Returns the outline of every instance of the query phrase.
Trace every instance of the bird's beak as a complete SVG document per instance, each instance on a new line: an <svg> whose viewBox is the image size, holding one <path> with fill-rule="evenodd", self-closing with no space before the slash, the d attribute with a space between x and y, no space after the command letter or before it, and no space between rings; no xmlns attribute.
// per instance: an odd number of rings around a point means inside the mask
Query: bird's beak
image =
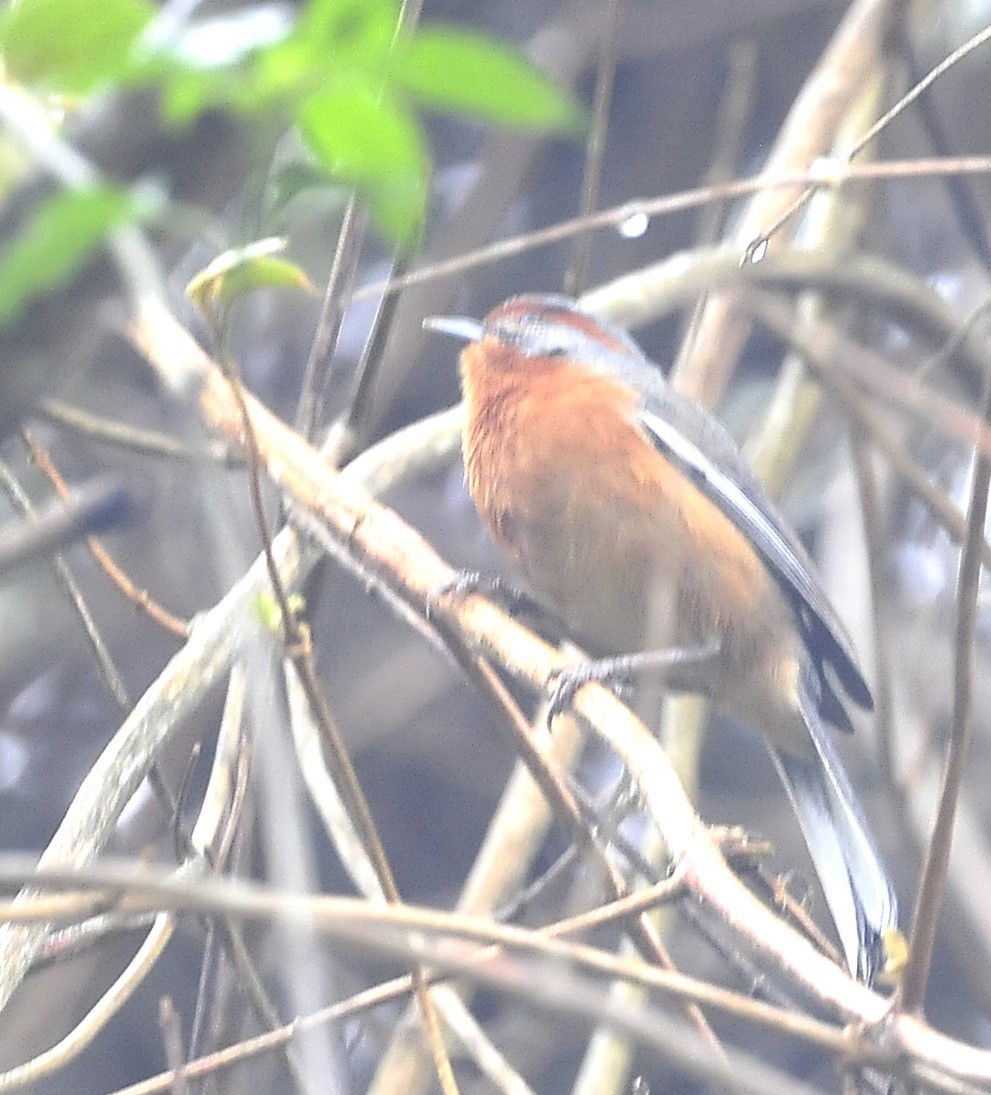
<svg viewBox="0 0 991 1095"><path fill-rule="evenodd" d="M433 316L423 318L422 325L425 330L433 331L451 336L467 342L479 341L484 335L483 323L468 317L446 316Z"/></svg>

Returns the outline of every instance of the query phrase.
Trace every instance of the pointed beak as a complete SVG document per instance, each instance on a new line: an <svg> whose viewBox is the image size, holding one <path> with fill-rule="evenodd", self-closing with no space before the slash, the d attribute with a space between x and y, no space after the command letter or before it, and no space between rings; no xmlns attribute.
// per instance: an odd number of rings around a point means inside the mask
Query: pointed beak
<svg viewBox="0 0 991 1095"><path fill-rule="evenodd" d="M422 327L427 330L449 335L463 341L471 342L480 340L484 334L484 329L482 323L472 318L452 316L435 316L423 318Z"/></svg>

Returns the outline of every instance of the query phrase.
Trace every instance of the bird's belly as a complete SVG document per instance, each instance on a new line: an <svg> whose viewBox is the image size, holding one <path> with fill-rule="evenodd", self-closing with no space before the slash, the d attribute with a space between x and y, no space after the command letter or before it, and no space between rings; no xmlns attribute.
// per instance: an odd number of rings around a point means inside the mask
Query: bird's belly
<svg viewBox="0 0 991 1095"><path fill-rule="evenodd" d="M795 628L791 608L747 538L693 483L659 454L641 433L630 413L604 399L590 399L574 383L553 399L517 398L506 392L497 407L500 429L487 429L483 413L470 414L464 449L469 487L481 516L534 594L566 624L573 637L597 657L689 644L717 642L720 652L712 692L735 691L751 676L782 659L793 661Z"/></svg>

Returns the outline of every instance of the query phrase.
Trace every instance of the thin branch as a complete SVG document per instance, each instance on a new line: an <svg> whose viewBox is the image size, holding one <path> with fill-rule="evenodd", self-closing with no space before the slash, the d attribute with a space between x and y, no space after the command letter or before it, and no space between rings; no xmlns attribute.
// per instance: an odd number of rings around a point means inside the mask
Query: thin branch
<svg viewBox="0 0 991 1095"><path fill-rule="evenodd" d="M195 451L180 441L168 435L108 419L55 400L46 400L32 410L33 416L72 431L92 441L145 455L193 463L201 461L204 457L230 467L243 466L243 456L229 446L217 441L207 442L200 451Z"/></svg>
<svg viewBox="0 0 991 1095"><path fill-rule="evenodd" d="M527 252L564 241L590 230L615 229L635 217L670 215L716 202L724 202L768 190L791 189L812 184L838 187L848 182L894 179L912 179L922 181L946 175L991 174L991 156L965 156L950 159L926 158L846 165L826 159L818 160L807 170L781 173L764 173L754 177L701 187L669 195L629 199L621 204L588 216L581 216L558 222L551 226L504 239L473 250L462 251L454 258L428 264L401 276L370 283L356 290L352 299L358 301L398 293L410 287L454 277L475 269L494 264ZM732 262L738 267L742 247L734 247Z"/></svg>
<svg viewBox="0 0 991 1095"><path fill-rule="evenodd" d="M920 883L910 939L910 952L899 995L900 1004L909 1013L918 1013L923 1009L944 895L957 807L974 731L974 647L978 614L978 594L991 474L991 457L975 453L970 500L967 519L968 527L961 553L957 587L957 615L954 646L955 664L952 726L938 810ZM991 422L991 375L990 371L985 377L981 414L986 423Z"/></svg>
<svg viewBox="0 0 991 1095"><path fill-rule="evenodd" d="M607 22L602 35L591 119L586 145L580 204L580 216L587 217L598 208L612 96L618 60L624 0L609 0ZM570 269L565 277L565 292L576 297L585 289L588 277L592 239L591 231L584 231L576 237Z"/></svg>
<svg viewBox="0 0 991 1095"><path fill-rule="evenodd" d="M143 982L172 936L175 925L175 916L170 913L159 913L140 948L114 983L80 1022L76 1024L71 1032L49 1049L26 1062L0 1074L0 1092L12 1091L40 1081L61 1069L87 1047L105 1028L109 1022Z"/></svg>
<svg viewBox="0 0 991 1095"><path fill-rule="evenodd" d="M337 246L325 289L317 324L307 360L295 418L295 429L304 437L312 439L316 426L320 402L323 397L347 302L350 298L361 247L365 238L366 216L361 200L353 192L346 206L338 237Z"/></svg>
<svg viewBox="0 0 991 1095"><path fill-rule="evenodd" d="M133 605L165 630L184 640L189 634L189 624L166 609L155 600L147 590L138 588L126 573L115 561L98 537L90 535L85 540L87 549L113 586ZM21 438L28 451L32 461L47 478L62 499L71 499L71 491L55 465L48 451L26 427L21 429ZM130 707L129 702L117 700L125 711Z"/></svg>
<svg viewBox="0 0 991 1095"><path fill-rule="evenodd" d="M107 689L120 710L126 712L131 705L125 684L76 580L62 556L55 556L51 562L60 585L79 618ZM30 499L5 463L0 463L0 485L13 505L25 516L32 516L35 511Z"/></svg>
<svg viewBox="0 0 991 1095"><path fill-rule="evenodd" d="M972 37L932 69L857 139L845 153L842 158L848 162L854 158L940 77L970 53L991 39L991 25ZM806 205L818 188L816 184L812 184L764 230L748 245L747 252L750 257L778 232L782 226Z"/></svg>
<svg viewBox="0 0 991 1095"><path fill-rule="evenodd" d="M680 1000L691 1001L834 1052L848 1052L868 1064L891 1065L895 1052L828 1022L769 1005L695 977L624 958L568 937L618 916L626 917L662 900L684 881L679 875L627 900L535 930L415 905L370 902L354 898L279 892L260 884L212 876L162 872L130 859L106 858L79 868L53 867L39 872L29 858L12 855L0 857L0 884L8 886L28 881L46 889L79 891L84 901L86 888L118 892L121 909L139 912L151 907L231 916L247 920L274 921L314 929L328 937L369 950L403 957L422 945L426 960L439 974L459 973L496 985L503 974L514 972L504 958L529 955L572 964L579 970L622 978ZM30 904L0 904L0 915L24 921L31 917ZM975 1051L973 1061L983 1061L991 1076L991 1053Z"/></svg>

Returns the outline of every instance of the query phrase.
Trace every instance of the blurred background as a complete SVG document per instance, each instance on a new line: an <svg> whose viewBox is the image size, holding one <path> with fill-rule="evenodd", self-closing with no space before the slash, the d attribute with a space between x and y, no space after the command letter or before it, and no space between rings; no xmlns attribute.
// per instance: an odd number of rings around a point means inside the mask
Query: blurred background
<svg viewBox="0 0 991 1095"><path fill-rule="evenodd" d="M515 46L591 112L601 54L613 41L617 57L597 205L603 208L758 172L849 7L838 0L625 0L610 38L608 5L589 0L465 3L425 1L422 23L469 26ZM951 714L957 545L887 458L872 449L880 499L869 515L880 548L871 592L848 410L827 396L807 418L780 462L782 505L812 549L873 681L880 641L892 733L883 748L870 718L839 746L899 889L908 926ZM459 672L355 579L330 563L316 567L304 590L319 672L406 901L453 908L514 764L512 747ZM92 351L65 361L104 306L71 285L54 311L6 346L4 369L28 346L53 363L42 384L12 396L0 457L39 507L53 494L16 431L25 422L72 485L110 472L138 498L138 516L106 542L134 583L182 620L211 608L260 551L243 467L150 455L101 440L55 420L62 405L198 445L198 429L120 336L112 305ZM151 148L130 174L182 191L184 156L199 170L230 139L229 157L188 198L210 212L189 239L158 243L175 310L208 347L212 337L182 288L217 253L275 234L318 292L263 289L236 307L230 345L248 389L292 423L348 196L345 186L304 188L274 201L279 168L300 158L296 137L280 132L261 175L242 154L243 136L205 128L185 133L183 148ZM0 589L0 833L3 850L40 853L122 716L48 558L41 558L4 576ZM581 207L587 135L525 133L431 112L422 116L434 170L423 237L401 262L412 269L575 216ZM836 256L876 255L943 299L961 323L987 298L987 179L974 176L852 183L835 209L799 231ZM419 328L425 314L482 315L507 296L526 290L561 291L575 262L575 240L567 239L404 289L375 352L374 377L353 436L359 450L458 399L456 346ZM185 916L161 959L127 1005L85 1051L30 1088L40 1092L111 1092L167 1067L159 1001L170 997L188 1050L200 995L197 1054L259 1030L243 980L201 918ZM962 844L929 989L928 1015L935 1026L979 1046L989 1044L991 934L979 883L988 871L990 753L984 707L988 623L983 613L978 634L977 729L961 811ZM788 805L761 745L747 729L719 718L703 739L693 792L705 821L743 825L776 847L769 865L829 931L828 919ZM0 1063L7 1068L45 1049L71 1028L135 953L145 923L44 952L0 1023ZM935 63L991 21L987 3L891 4L865 99L849 108L849 134L859 134ZM874 159L972 155L987 151L991 72L985 46L946 73L870 147ZM976 412L981 379L976 369L856 291L826 305L823 317L910 379L925 367L925 384ZM571 1092L590 1034L585 1025L482 991L472 1012L537 1093ZM584 290L733 234L742 206L713 204L591 234ZM453 458L384 497L455 566L495 572L502 567L466 495L460 461ZM182 644L115 591L80 545L66 556L133 703ZM252 926L245 942L284 1022L304 1003L339 998L396 971L326 944L307 957L313 984L296 997L279 971L287 956L279 933ZM319 420L325 428L348 403L381 296L372 288L396 270L395 248L371 230L363 238ZM938 492L961 513L967 505L972 450L926 414L868 393L873 412ZM280 748L255 741L247 802L230 869L248 877L273 878L280 816L257 768L291 749L281 705L252 712L251 734L284 737ZM749 336L717 412L743 442L760 437L789 350L763 329ZM195 819L206 785L226 692L220 684L170 738L159 758L160 775ZM336 1079L323 1090L369 1090L403 1004L395 1003L321 1034ZM174 822L145 783L119 822L108 850L174 862ZM828 1058L785 1039L719 1020L718 1033L829 1092L841 1082ZM307 841L304 874L330 894L356 892L296 776L289 808ZM680 968L747 990L716 947L682 917L670 917L670 947ZM534 925L586 904L592 881L579 860L539 892L520 917ZM295 17L291 7L171 2L165 14L237 28ZM203 1091L298 1090L281 1056L273 1053L212 1078ZM615 1091L693 1092L705 1085L636 1052ZM677 358L692 306L638 328L636 338L664 369ZM604 748L589 746L579 764L585 783L599 791L620 775ZM566 836L552 826L526 876L535 879L567 846ZM472 1062L457 1060L463 1092L494 1090ZM986 327L977 315L970 342L986 350Z"/></svg>

